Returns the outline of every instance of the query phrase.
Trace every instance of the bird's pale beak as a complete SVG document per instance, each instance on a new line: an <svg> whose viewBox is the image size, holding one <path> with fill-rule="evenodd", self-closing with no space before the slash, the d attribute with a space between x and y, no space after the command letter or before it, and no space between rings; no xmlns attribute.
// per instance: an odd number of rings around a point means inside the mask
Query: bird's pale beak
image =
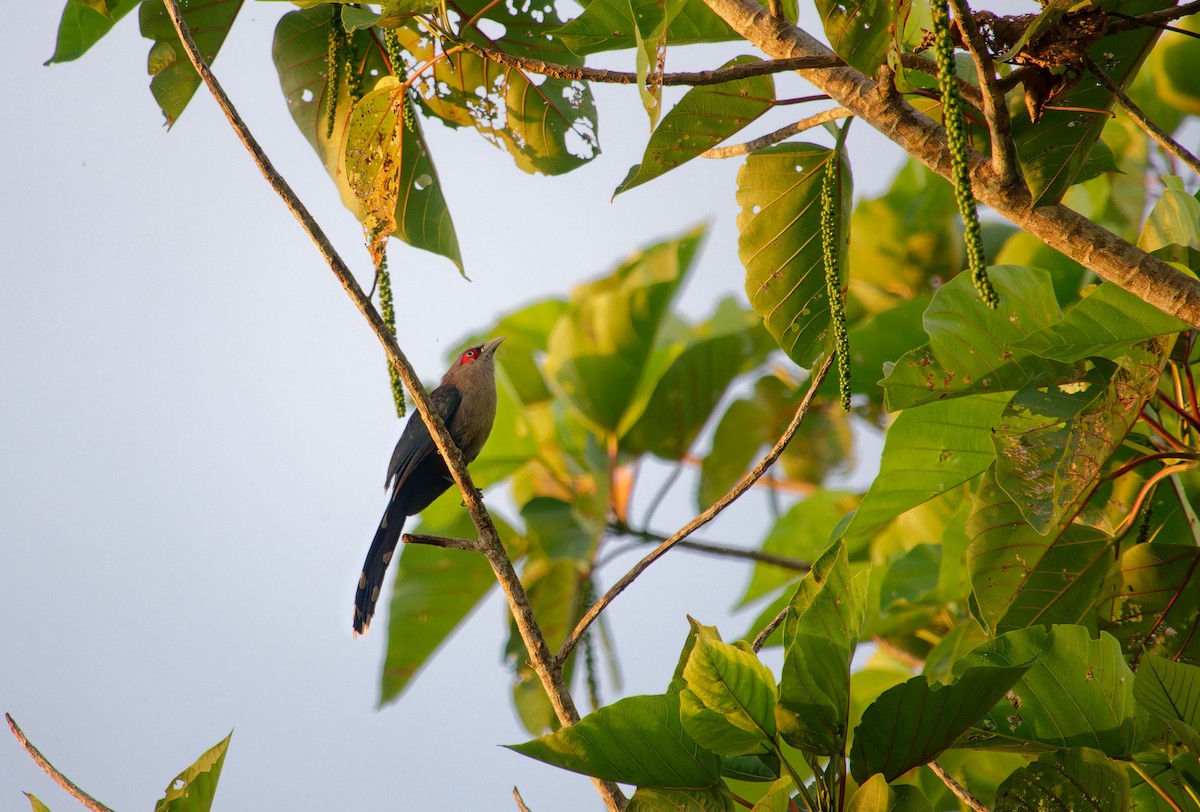
<svg viewBox="0 0 1200 812"><path fill-rule="evenodd" d="M501 336L490 340L483 345L483 352L488 355L493 354L498 347L505 339L505 337Z"/></svg>

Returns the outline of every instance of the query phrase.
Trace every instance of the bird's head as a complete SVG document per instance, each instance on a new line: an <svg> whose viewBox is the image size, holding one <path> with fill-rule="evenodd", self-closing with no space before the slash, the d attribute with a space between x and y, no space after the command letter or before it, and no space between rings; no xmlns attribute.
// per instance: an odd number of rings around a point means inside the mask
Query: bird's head
<svg viewBox="0 0 1200 812"><path fill-rule="evenodd" d="M446 374L443 381L461 374L477 375L482 373L494 375L494 353L505 337L496 337L482 344L475 345L467 348L462 352Z"/></svg>

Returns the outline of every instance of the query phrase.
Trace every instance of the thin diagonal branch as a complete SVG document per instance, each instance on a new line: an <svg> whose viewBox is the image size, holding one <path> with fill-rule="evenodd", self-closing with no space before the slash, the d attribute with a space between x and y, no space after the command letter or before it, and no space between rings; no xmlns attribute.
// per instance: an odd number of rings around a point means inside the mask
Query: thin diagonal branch
<svg viewBox="0 0 1200 812"><path fill-rule="evenodd" d="M785 606L755 637L751 645L754 652L759 652L767 640L785 619L790 606Z"/></svg>
<svg viewBox="0 0 1200 812"><path fill-rule="evenodd" d="M736 547L705 540L688 539L677 542L676 546L713 556L734 558L768 564L797 572L807 572L811 570L811 564L801 560L753 549ZM649 543L660 543L666 540L667 536L647 529L639 530L623 525L610 526L615 533Z"/></svg>
<svg viewBox="0 0 1200 812"><path fill-rule="evenodd" d="M1086 67L1109 92L1113 94L1117 102L1137 125L1168 152L1181 160L1194 172L1200 174L1200 160L1152 121L1124 91L1089 56L1085 55L1083 62Z"/></svg>
<svg viewBox="0 0 1200 812"><path fill-rule="evenodd" d="M706 71L665 73L657 83L662 85L707 86L757 76L813 68L845 65L835 54L825 56L791 58L750 63ZM471 53L502 65L535 74L554 78L616 84L635 84L639 81L636 73L553 63L533 58L514 55L461 40L458 44Z"/></svg>
<svg viewBox="0 0 1200 812"><path fill-rule="evenodd" d="M976 812L990 812L987 806L974 797L968 790L959 783L936 761L931 761L928 766L947 787L967 806Z"/></svg>
<svg viewBox="0 0 1200 812"><path fill-rule="evenodd" d="M1011 121L1004 92L998 88L994 65L975 19L965 0L948 0L953 9L968 52L974 62L982 91L982 110L989 129L993 172L1000 178L1002 183L1016 183L1020 181L1019 165L1011 131Z"/></svg>
<svg viewBox="0 0 1200 812"><path fill-rule="evenodd" d="M753 485L775 461L787 446L806 415L836 355L831 353L819 368L815 369L808 390L789 425L772 448L753 469L728 492L707 509L690 521L636 564L595 603L589 609L565 641L557 654L559 664L564 663L582 635L608 605L651 565L674 546L685 539L693 532L712 520Z"/></svg>
<svg viewBox="0 0 1200 812"><path fill-rule="evenodd" d="M384 322L322 230L297 196L275 169L237 112L199 51L176 0L162 0L192 64L206 85L241 141L250 152L266 180L281 197L317 246L326 262L373 330L404 383L463 497L465 504L478 531L480 548L490 564L506 598L534 669L548 694L557 717L563 725L573 724L580 718L557 661L553 657L537 624L526 593L505 551L478 489L474 486L460 453L439 416L433 409L426 391ZM622 810L627 800L615 782L592 779L609 809Z"/></svg>
<svg viewBox="0 0 1200 812"><path fill-rule="evenodd" d="M1004 184L984 157L976 153L971 156L973 193L976 199L1027 232L1149 304L1192 325L1200 327L1200 283L1062 204L1035 206L1028 191ZM801 76L938 174L950 177L951 157L944 129L851 67L800 70ZM755 0L704 0L705 4L747 40L774 59L830 55L829 49L798 27L771 17Z"/></svg>
<svg viewBox="0 0 1200 812"><path fill-rule="evenodd" d="M14 736L20 745L37 765L56 783L83 805L94 812L114 812L113 810L94 798L84 791L52 765L40 751L28 739L12 717L6 712L5 718Z"/></svg>
<svg viewBox="0 0 1200 812"><path fill-rule="evenodd" d="M700 154L700 157L715 159L745 155L780 142L799 133L837 119L848 117L854 115L846 107L837 107L810 116L788 125L776 131L745 143L721 147L714 147Z"/></svg>
<svg viewBox="0 0 1200 812"><path fill-rule="evenodd" d="M477 540L412 533L402 535L402 541L407 544L412 544L432 546L448 549L454 549L475 552L480 552L480 546Z"/></svg>

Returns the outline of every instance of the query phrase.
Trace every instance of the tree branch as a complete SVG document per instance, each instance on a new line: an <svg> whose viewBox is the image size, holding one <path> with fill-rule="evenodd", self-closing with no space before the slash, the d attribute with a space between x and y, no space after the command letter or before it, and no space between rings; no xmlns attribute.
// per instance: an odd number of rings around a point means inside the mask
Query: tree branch
<svg viewBox="0 0 1200 812"><path fill-rule="evenodd" d="M548 694L558 719L564 725L574 724L580 717L562 675L562 669L551 653L538 626L524 589L505 551L489 514L464 465L461 454L432 405L421 382L384 322L322 230L297 196L275 169L235 109L203 58L182 15L177 0L162 0L191 63L215 99L239 138L250 152L264 177L300 222L347 293L368 322L403 381L463 497L464 502L479 533L479 547L491 566L506 598L534 669ZM616 783L592 778L609 810L622 810L627 802Z"/></svg>
<svg viewBox="0 0 1200 812"><path fill-rule="evenodd" d="M968 790L959 783L936 761L932 761L927 765L950 790L956 796L968 807L976 812L990 812L987 806L974 797Z"/></svg>
<svg viewBox="0 0 1200 812"><path fill-rule="evenodd" d="M13 734L20 745L38 766L42 768L50 778L84 806L94 812L114 812L113 810L97 800L84 791L52 765L38 749L28 739L12 717L6 712L5 718Z"/></svg>
<svg viewBox="0 0 1200 812"><path fill-rule="evenodd" d="M444 537L431 535L411 533L402 535L402 541L407 544L425 545L439 547L445 549L454 549L475 552L480 552L480 545L478 540L467 539L452 537Z"/></svg>
<svg viewBox="0 0 1200 812"><path fill-rule="evenodd" d="M924 57L914 53L905 53L900 55L901 65L906 68L919 71L934 78L938 77L938 69L936 63ZM983 98L979 88L971 84L962 78L956 77L958 86L963 99L979 110L983 110Z"/></svg>
<svg viewBox="0 0 1200 812"><path fill-rule="evenodd" d="M992 169L1005 185L1020 183L1019 165L1011 131L1011 122L1004 92L998 88L994 65L975 19L965 0L949 0L949 4L954 11L967 50L975 64L981 87L982 110L988 126L991 144Z"/></svg>
<svg viewBox="0 0 1200 812"><path fill-rule="evenodd" d="M977 199L1025 231L1150 304L1193 325L1200 326L1200 283L1061 204L1033 208L1029 193L1006 187L981 155L973 155L972 189ZM950 177L951 160L944 129L906 103L889 97L874 82L850 67L801 70L804 78L943 177ZM830 50L799 28L771 17L755 0L703 0L709 8L770 57L829 56Z"/></svg>
<svg viewBox="0 0 1200 812"><path fill-rule="evenodd" d="M1086 67L1109 92L1113 94L1117 102L1135 123L1164 149L1182 161L1194 172L1200 174L1200 160L1152 121L1124 91L1121 87L1110 78L1090 56L1084 55L1083 63Z"/></svg>
<svg viewBox="0 0 1200 812"><path fill-rule="evenodd" d="M831 54L813 57L807 56L750 63L706 71L669 73L663 74L657 84L676 86L707 86L757 76L804 69L840 66L845 64L838 56ZM475 55L508 67L553 78L617 84L637 84L638 78L636 73L553 63L529 57L518 56L463 40L456 43Z"/></svg>
<svg viewBox="0 0 1200 812"><path fill-rule="evenodd" d="M754 652L759 652L767 640L785 619L790 606L785 606L755 637L751 645Z"/></svg>
<svg viewBox="0 0 1200 812"><path fill-rule="evenodd" d="M811 570L811 563L797 559L765 552L761 550L734 547L709 541L688 539L677 542L676 546L714 556L734 558L768 564L797 572L807 572ZM667 536L648 530L638 530L622 524L609 526L616 533L648 543L660 543L666 540Z"/></svg>
<svg viewBox="0 0 1200 812"><path fill-rule="evenodd" d="M792 421L772 448L753 469L728 492L702 513L687 523L678 531L663 542L635 565L594 604L590 608L564 642L557 655L559 664L565 662L582 635L606 607L643 572L670 549L685 539L693 532L712 520L753 485L775 461L787 446L806 415L836 355L831 352L820 367L814 370L807 393L799 405Z"/></svg>
<svg viewBox="0 0 1200 812"><path fill-rule="evenodd" d="M745 143L721 147L714 147L700 154L700 157L715 159L745 155L772 145L799 133L834 120L851 116L851 111L844 107L837 107L813 115L788 125L776 131Z"/></svg>

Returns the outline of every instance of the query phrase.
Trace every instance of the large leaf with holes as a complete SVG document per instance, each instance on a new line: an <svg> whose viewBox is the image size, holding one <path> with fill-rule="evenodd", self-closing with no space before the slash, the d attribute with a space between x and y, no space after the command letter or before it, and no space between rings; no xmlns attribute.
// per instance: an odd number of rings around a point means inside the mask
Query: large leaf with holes
<svg viewBox="0 0 1200 812"><path fill-rule="evenodd" d="M738 252L746 271L746 291L750 301L780 346L799 366L808 367L832 344L830 305L826 291L821 234L821 189L826 166L835 157L830 149L812 144L796 143L760 150L751 155L738 173L737 201L741 208L737 222L739 231ZM838 174L840 181L835 204L839 235L839 279L846 279L848 229L852 192L849 165L843 157Z"/></svg>
<svg viewBox="0 0 1200 812"><path fill-rule="evenodd" d="M1124 552L1116 568L1104 585L1103 598L1097 609L1101 627L1119 639L1128 656L1134 659L1151 654L1193 664L1200 664L1200 549L1192 544L1153 544L1136 545Z"/></svg>
<svg viewBox="0 0 1200 812"><path fill-rule="evenodd" d="M157 802L154 812L209 812L215 795L232 732L228 736L200 756L195 762L182 772L169 784L164 793L164 797Z"/></svg>
<svg viewBox="0 0 1200 812"><path fill-rule="evenodd" d="M633 399L640 381L651 363L660 324L667 314L672 300L691 267L704 232L701 227L677 239L651 246L620 265L611 275L574 289L570 306L549 336L545 368L552 381L597 432L615 432Z"/></svg>
<svg viewBox="0 0 1200 812"><path fill-rule="evenodd" d="M1036 124L1031 122L1028 111L1023 110L1013 117L1012 130L1024 176L1033 195L1035 207L1057 203L1069 187L1076 183L1090 156L1109 117L1114 98L1102 85L1085 73L1078 83L1055 99ZM1159 33L1155 28L1139 27L1131 30L1103 38L1090 49L1090 56L1116 84L1123 87L1132 79ZM1165 0L1110 0L1100 6L1118 9L1122 14L1135 16L1172 5Z"/></svg>
<svg viewBox="0 0 1200 812"><path fill-rule="evenodd" d="M486 140L509 153L518 167L528 173L561 174L582 166L598 154L597 115L590 90L584 82L552 78L536 81L519 69L499 64L467 51L451 49L415 79L413 86L427 110L448 124L475 128ZM412 23L393 29L408 57L420 65L443 54L440 45Z"/></svg>
<svg viewBox="0 0 1200 812"><path fill-rule="evenodd" d="M985 470L995 458L991 432L1002 413L1009 396L1003 393L993 393L933 402L923 406L904 410L891 426L886 436L880 471L846 531L847 538L858 538L870 533L902 513L956 487Z"/></svg>
<svg viewBox="0 0 1200 812"><path fill-rule="evenodd" d="M614 196L647 182L689 161L728 138L771 109L775 100L774 82L771 76L763 75L712 85L694 87L665 115L652 134L641 163L631 168L626 178L616 189ZM757 63L762 60L742 55L726 63L723 67Z"/></svg>
<svg viewBox="0 0 1200 812"><path fill-rule="evenodd" d="M950 685L931 684L925 676L917 676L884 692L863 714L862 721L855 730L850 755L851 774L860 784L873 774L881 773L889 782L894 780L912 768L929 762L951 745L987 712L1030 668L1032 655L1020 663L977 662L971 667L957 672L957 679Z"/></svg>
<svg viewBox="0 0 1200 812"><path fill-rule="evenodd" d="M58 31L54 54L44 64L60 63L78 59L108 32L123 17L139 5L140 0L115 0L107 6L108 14L104 14L94 7L75 0L68 0L65 4Z"/></svg>
<svg viewBox="0 0 1200 812"><path fill-rule="evenodd" d="M842 59L865 75L871 76L885 60L892 37L891 27L895 24L895 2L877 0L816 0L816 6L831 47Z"/></svg>
<svg viewBox="0 0 1200 812"><path fill-rule="evenodd" d="M172 126L181 114L199 86L201 81L188 57L163 3L151 2L142 4L139 11L140 30L143 36L154 41L148 60L152 94L163 112L168 126ZM182 0L180 6L183 16L206 63L211 65L222 45L242 5L241 0Z"/></svg>
<svg viewBox="0 0 1200 812"><path fill-rule="evenodd" d="M1094 639L1084 626L1060 625L1049 630L1039 626L1012 632L983 644L954 664L954 673L965 673L983 663L1004 666L1037 660L1005 696L959 741L959 746L974 748L996 748L1031 753L1060 748L1089 747L1115 757L1128 756L1136 748L1147 717L1134 700L1134 677L1124 658L1118 641L1105 633Z"/></svg>
<svg viewBox="0 0 1200 812"><path fill-rule="evenodd" d="M678 697L671 694L629 697L594 711L577 723L529 742L508 746L515 751L560 768L641 787L680 788L715 788L720 775L717 756L697 744L682 726Z"/></svg>
<svg viewBox="0 0 1200 812"><path fill-rule="evenodd" d="M1025 812L1031 808L1050 812L1122 812L1130 807L1130 786L1125 770L1097 751L1085 748L1073 748L1044 754L1037 760L1013 772L1000 786L994 808L998 812Z"/></svg>
<svg viewBox="0 0 1200 812"><path fill-rule="evenodd" d="M1145 353L1141 363L1130 362L1125 368L1103 360L1076 380L1054 385L1030 384L1013 395L993 433L997 456L996 480L1018 506L1026 521L1044 535L1073 513L1095 485L1102 468L1131 429L1146 400L1155 392L1165 354Z"/></svg>
<svg viewBox="0 0 1200 812"><path fill-rule="evenodd" d="M788 744L806 751L838 757L844 752L849 730L850 668L866 612L867 572L852 577L844 543L839 540L819 559L801 582L789 604L783 628L784 662L780 680L777 714L780 734Z"/></svg>
<svg viewBox="0 0 1200 812"><path fill-rule="evenodd" d="M412 130L401 122L394 91L380 89L358 106L352 105L346 81L338 83L333 133L327 127L329 85L327 60L330 14L325 5L283 15L276 27L272 55L293 120L320 158L337 186L344 204L362 220L365 208L351 181L351 172L362 182L367 161L385 158L393 162L396 174L384 176L394 180L393 234L413 246L445 256L462 269L458 240L438 175L428 151L419 119L414 117ZM353 49L362 57L356 63L363 84L370 88L390 72L379 43L368 30L349 34ZM373 135L386 150L368 149ZM354 145L354 156L348 156L347 141ZM377 210L375 216L386 220L384 213Z"/></svg>
<svg viewBox="0 0 1200 812"><path fill-rule="evenodd" d="M887 407L893 411L940 399L980 392L1013 391L1032 381L1053 381L1071 373L1068 366L1039 357L1015 346L1021 339L1058 321L1063 316L1056 302L1049 275L1043 270L1016 266L993 266L988 273L1002 303L995 311L981 302L969 276L961 273L938 290L924 315L924 324L930 342L905 354L896 362L882 382Z"/></svg>
<svg viewBox="0 0 1200 812"><path fill-rule="evenodd" d="M971 541L967 558L979 620L993 635L1035 624L1074 623L1084 621L1098 596L1110 563L1112 539L1103 531L1071 521L1073 511L1043 534L1026 522L1020 506L996 483L995 467L985 475L966 526Z"/></svg>

